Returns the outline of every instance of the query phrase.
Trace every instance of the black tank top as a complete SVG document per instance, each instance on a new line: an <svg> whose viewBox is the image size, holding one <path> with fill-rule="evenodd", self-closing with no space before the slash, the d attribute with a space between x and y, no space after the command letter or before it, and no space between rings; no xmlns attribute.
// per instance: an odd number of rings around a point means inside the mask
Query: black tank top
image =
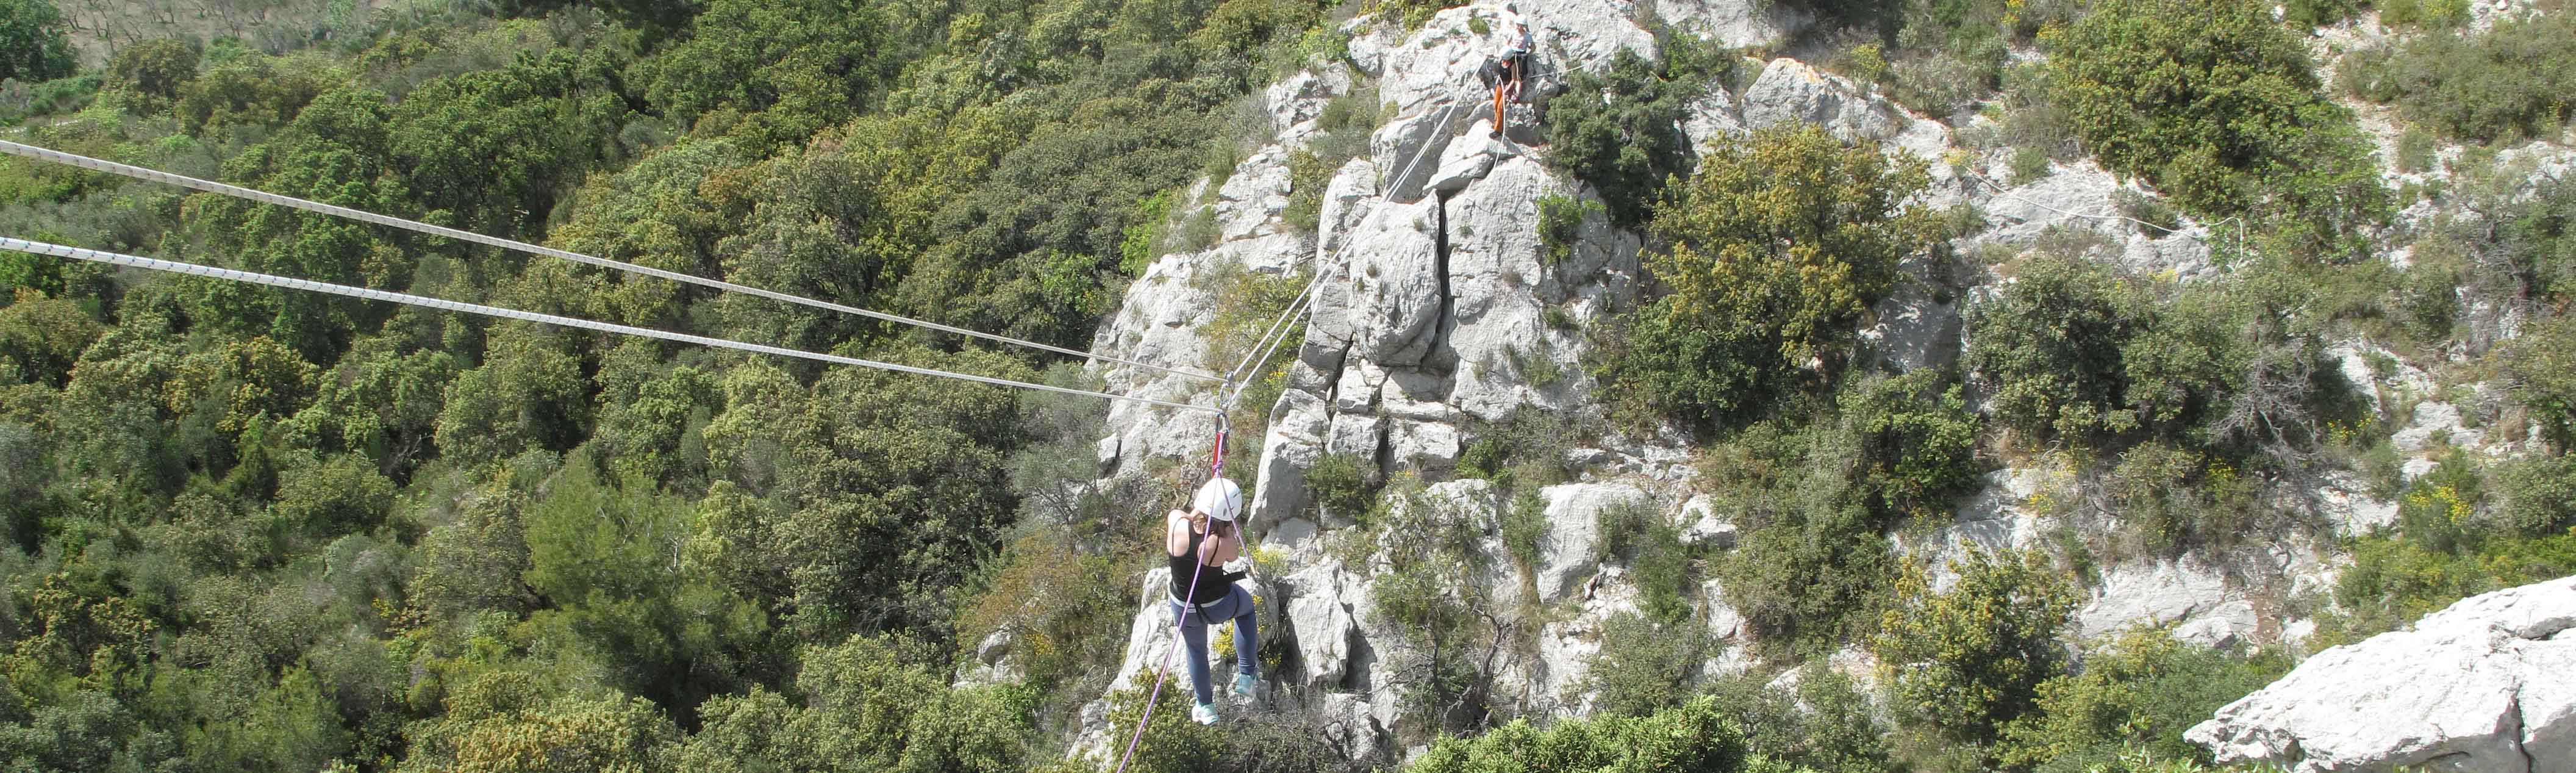
<svg viewBox="0 0 2576 773"><path fill-rule="evenodd" d="M1196 604L1211 603L1222 599L1231 592L1230 584L1223 579L1225 572L1221 567L1211 566L1199 569L1196 558L1207 535L1192 531L1184 556L1167 556L1171 571L1175 597Z"/></svg>

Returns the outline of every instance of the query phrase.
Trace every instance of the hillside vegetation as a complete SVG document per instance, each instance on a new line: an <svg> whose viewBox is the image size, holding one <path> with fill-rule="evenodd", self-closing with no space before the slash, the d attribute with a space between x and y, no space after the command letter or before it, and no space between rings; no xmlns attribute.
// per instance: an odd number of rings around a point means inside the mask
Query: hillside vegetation
<svg viewBox="0 0 2576 773"><path fill-rule="evenodd" d="M2206 223L2220 274L2191 281L2125 269L2101 236L2062 232L2023 250L1957 250L1982 213L1925 204L1932 164L1810 127L1761 130L1693 149L1672 140L1690 105L1750 60L1668 30L1663 53L1577 74L1541 126L1549 168L1593 186L1609 221L1642 235L1655 294L1593 327L1597 412L1526 419L1470 444L1460 472L1522 495L1565 477L1566 434L1670 431L1694 439L1700 489L1741 504L1742 547L1715 553L1651 517L1613 524L1605 558L1649 587L1594 660L1594 716L1437 715L1495 678L1446 660L1425 668L1414 758L1330 746L1315 717L1291 712L1199 728L1167 688L1132 769L1152 771L2190 771L2209 761L2180 732L2287 669L2292 655L2391 629L2469 594L2576 571L2576 320L2576 186L2496 159L2516 146L2565 142L2576 40L2558 9L2478 30L2439 0L2294 4L2288 23L2251 0L1785 2L1822 19L1797 42L1918 111L1964 126L2033 177L2080 157L2156 190L2129 210L2144 225ZM1107 408L1092 401L0 253L0 767L36 771L1091 771L1064 754L1118 665L1158 522L1196 469L1092 485ZM81 69L50 0L0 1L0 113L11 140L1082 350L1154 259L1216 239L1200 203L1275 129L1252 96L1303 68L1349 68L1351 16L1420 24L1440 3L1211 0L535 2L406 6L356 31L297 40L141 40ZM0 160L0 235L1080 388L1100 379L1065 358L12 157ZM2320 520L2301 493L2337 474L2401 506L2396 526L2343 539L2353 564L2311 605L2323 623L2300 649L2211 650L2150 631L2071 643L2070 620L2093 562L2249 550ZM1473 611L1444 591L1492 560L1405 511L1421 480L1376 480L1335 456L1307 473L1318 500L1401 542L1376 607L1439 646L1473 643ZM2119 514L2123 528L2029 551L1971 552L1943 583L1888 538L1947 518L1999 468L2048 464L2077 471L2056 507ZM1859 330L1927 264L1958 275L1970 337L1955 366L1897 372L1862 354ZM2391 442L2416 402L2346 379L2335 349L2359 341L2383 370L2418 366L2516 453L2451 452L2431 468L2406 469ZM1381 109L1367 90L1330 106L1290 204L1309 233L1335 164L1364 153ZM1766 671L1713 674L1690 592L1721 579ZM1232 355L1302 284L1230 274L1212 328ZM2404 34L2329 66L2311 58L2314 27L2368 12ZM1858 685L1825 657L1846 646L1873 654L1884 678ZM1016 679L961 679L998 635ZM1567 253L1584 209L1566 199L1541 238ZM1545 525L1505 520L1501 535L1526 565ZM1110 698L1109 726L1143 722L1141 693ZM2385 159L2370 130L2400 131Z"/></svg>

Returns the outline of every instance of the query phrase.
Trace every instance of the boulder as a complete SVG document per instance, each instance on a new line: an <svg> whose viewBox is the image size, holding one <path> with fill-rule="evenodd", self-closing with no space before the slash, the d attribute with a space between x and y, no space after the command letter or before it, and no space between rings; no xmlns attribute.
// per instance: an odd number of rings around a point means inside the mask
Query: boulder
<svg viewBox="0 0 2576 773"><path fill-rule="evenodd" d="M1535 584L1542 603L1553 603L1580 595L1583 585L1598 567L1601 512L1649 501L1645 492L1627 484L1573 483L1546 487L1539 492L1546 503L1548 530L1540 550L1538 566L1534 567Z"/></svg>
<svg viewBox="0 0 2576 773"><path fill-rule="evenodd" d="M1398 419L1392 421L1387 434L1392 463L1399 468L1426 474L1445 473L1455 469L1462 448L1457 427L1449 423Z"/></svg>
<svg viewBox="0 0 2576 773"><path fill-rule="evenodd" d="M1324 447L1326 453L1358 456L1367 464L1373 465L1386 436L1386 420L1381 417L1362 414L1345 413L1332 416Z"/></svg>
<svg viewBox="0 0 2576 773"><path fill-rule="evenodd" d="M1716 499L1712 495L1699 494L1685 502L1681 510L1682 529L1679 537L1686 546L1709 546L1721 550L1733 549L1738 539L1738 527L1733 523L1731 514L1721 515L1716 506Z"/></svg>
<svg viewBox="0 0 2576 773"><path fill-rule="evenodd" d="M1888 140L1897 137L1911 120L1885 100L1869 96L1858 86L1791 58L1772 59L1743 95L1741 111L1743 125L1753 130L1800 123L1820 125L1842 140Z"/></svg>
<svg viewBox="0 0 2576 773"><path fill-rule="evenodd" d="M2399 512L2397 503L2376 498L2369 493L2371 487L2356 474L2339 470L2323 474L2312 496L2320 515L2326 517L2339 536L2360 537L2395 526Z"/></svg>
<svg viewBox="0 0 2576 773"><path fill-rule="evenodd" d="M1776 47L1814 23L1812 16L1796 5L1762 0L1658 0L1652 5L1656 18L1724 48L1743 49Z"/></svg>
<svg viewBox="0 0 2576 773"><path fill-rule="evenodd" d="M2243 601L2241 593L2230 587L2222 571L2187 558L2182 560L2120 565L2104 568L2097 596L2076 613L2077 634L2086 639L2106 636L2136 625L2163 625L2203 620L2191 630L2205 644L2252 635L2254 621L2250 604L2241 608L2241 616L2232 604Z"/></svg>
<svg viewBox="0 0 2576 773"><path fill-rule="evenodd" d="M1287 149L1276 143L1260 148L1239 164L1219 189L1219 202L1214 206L1222 240L1237 240L1269 235L1277 231L1277 214L1285 209L1291 189Z"/></svg>
<svg viewBox="0 0 2576 773"><path fill-rule="evenodd" d="M2027 246L2055 228L2090 230L2107 238L2109 254L2124 270L2149 275L2165 274L2189 280L2210 271L2210 249L2199 240L2209 238L2205 229L2187 224L2180 235L2148 230L2122 218L2121 196L2156 196L2131 183L2124 183L2090 159L2053 165L2051 174L2001 192L1983 184L1975 185L1977 204L1985 211L1993 227L1968 242ZM1989 171L1987 177L1994 178L2001 171Z"/></svg>
<svg viewBox="0 0 2576 773"><path fill-rule="evenodd" d="M1304 515L1308 498L1305 472L1321 455L1329 426L1325 407L1320 399L1308 392L1293 389L1283 392L1271 413L1273 418L1263 440L1260 459L1261 466L1249 504L1249 526L1256 536L1274 533L1269 530L1283 519Z"/></svg>
<svg viewBox="0 0 2576 773"><path fill-rule="evenodd" d="M1343 244L1341 236L1355 225L1378 195L1377 178L1382 172L1371 159L1352 159L1338 169L1325 188L1318 214L1318 253L1328 268L1340 268L1347 262L1338 253ZM1324 317L1326 298L1316 300L1316 314L1318 318ZM1335 277L1348 282L1347 269L1334 272Z"/></svg>
<svg viewBox="0 0 2576 773"><path fill-rule="evenodd" d="M1860 340L1867 351L1900 373L1926 368L1944 368L1956 362L1961 353L1962 318L1955 298L1922 277L1921 266L1907 266L1906 278L1899 281L1895 289L1874 307L1874 324L1860 330Z"/></svg>
<svg viewBox="0 0 2576 773"><path fill-rule="evenodd" d="M1747 130L1737 116L1737 108L1733 97L1718 84L1711 83L1706 94L1691 102L1681 128L1692 148L1703 151L1719 140L1744 134Z"/></svg>
<svg viewBox="0 0 2576 773"><path fill-rule="evenodd" d="M1328 65L1298 71L1267 87L1263 93L1271 128L1281 143L1292 146L1301 144L1316 132L1315 120L1333 97L1349 92L1352 76L1347 68Z"/></svg>
<svg viewBox="0 0 2576 773"><path fill-rule="evenodd" d="M1284 618L1285 631L1293 638L1299 673L1294 684L1315 691L1337 690L1346 687L1351 657L1359 631L1352 607L1367 600L1352 597L1348 584L1352 579L1339 563L1325 558L1291 573L1283 582L1289 593Z"/></svg>
<svg viewBox="0 0 2576 773"><path fill-rule="evenodd" d="M2208 747L2221 763L2260 761L2285 766L2294 773L2391 770L2416 767L2464 773L2569 773L2576 768L2576 666L2576 576L2474 596L2423 618L2410 628L2319 652L2277 682L2218 710L2213 718L2190 729L2185 738Z"/></svg>
<svg viewBox="0 0 2576 773"><path fill-rule="evenodd" d="M1428 186L1440 169L1440 159L1451 143L1474 119L1476 101L1464 100L1431 105L1421 112L1400 117L1380 128L1372 137L1374 167L1385 171L1378 185L1386 200L1399 203L1420 202L1430 190Z"/></svg>
<svg viewBox="0 0 2576 773"><path fill-rule="evenodd" d="M1355 353L1382 366L1418 365L1429 354L1441 315L1445 279L1438 270L1436 202L1408 205L1382 203L1372 208L1350 237L1343 251L1353 271L1349 323L1354 335Z"/></svg>

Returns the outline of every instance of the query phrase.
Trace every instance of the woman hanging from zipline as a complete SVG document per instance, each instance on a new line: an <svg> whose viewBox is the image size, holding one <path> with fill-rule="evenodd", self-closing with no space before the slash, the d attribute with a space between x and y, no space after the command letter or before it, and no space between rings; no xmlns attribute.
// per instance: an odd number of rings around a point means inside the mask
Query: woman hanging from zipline
<svg viewBox="0 0 2576 773"><path fill-rule="evenodd" d="M1253 598L1234 582L1244 574L1228 572L1221 567L1245 552L1237 520L1244 499L1239 485L1219 476L1198 489L1190 511L1171 511L1167 517L1166 553L1170 564L1173 587L1172 607L1178 617L1189 660L1188 666L1196 702L1191 718L1202 724L1213 724L1219 719L1214 700L1208 649L1209 621L1233 620L1238 673L1233 682L1234 694L1249 700L1256 682L1258 638Z"/></svg>

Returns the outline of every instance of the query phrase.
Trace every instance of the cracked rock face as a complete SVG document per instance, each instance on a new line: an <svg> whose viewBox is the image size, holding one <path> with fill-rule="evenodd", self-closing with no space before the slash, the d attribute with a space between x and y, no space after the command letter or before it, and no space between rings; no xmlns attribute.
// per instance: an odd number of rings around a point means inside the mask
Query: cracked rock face
<svg viewBox="0 0 2576 773"><path fill-rule="evenodd" d="M2185 737L2212 750L2220 762L2266 761L2287 766L2294 773L2334 773L2415 768L2463 773L2569 773L2576 770L2576 576L2471 597L2419 621L2411 628L2320 652L2279 681L2218 711L2214 718L2191 729Z"/></svg>

